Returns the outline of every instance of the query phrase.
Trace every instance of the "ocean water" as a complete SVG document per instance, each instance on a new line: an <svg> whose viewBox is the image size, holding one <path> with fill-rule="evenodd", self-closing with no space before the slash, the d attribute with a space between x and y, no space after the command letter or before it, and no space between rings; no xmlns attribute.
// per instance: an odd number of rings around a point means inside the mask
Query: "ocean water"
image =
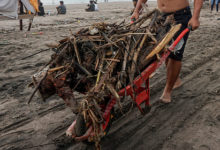
<svg viewBox="0 0 220 150"><path fill-rule="evenodd" d="M64 4L78 4L85 3L89 3L89 0L63 0L64 2ZM50 5L57 4L55 5L59 4L59 1L61 0L41 0L41 3L42 1L44 5ZM123 1L133 1L131 0L108 0L108 2L112 2ZM98 0L98 3L104 2L104 0Z"/></svg>

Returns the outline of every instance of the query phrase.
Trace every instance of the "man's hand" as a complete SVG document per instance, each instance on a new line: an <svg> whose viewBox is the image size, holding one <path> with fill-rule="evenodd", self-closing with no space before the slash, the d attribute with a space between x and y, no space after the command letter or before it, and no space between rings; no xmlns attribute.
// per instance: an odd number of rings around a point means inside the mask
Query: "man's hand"
<svg viewBox="0 0 220 150"><path fill-rule="evenodd" d="M131 20L137 20L139 17L139 12L135 11L134 11L131 17Z"/></svg>
<svg viewBox="0 0 220 150"><path fill-rule="evenodd" d="M192 30L196 30L199 26L200 24L199 19L193 17L189 20L188 25L189 26L193 27L192 28Z"/></svg>
<svg viewBox="0 0 220 150"><path fill-rule="evenodd" d="M144 4L148 1L146 0L138 0L138 3L137 1L136 7L131 17L132 22L133 20L137 20L139 18L141 7L142 9L142 3L144 3Z"/></svg>
<svg viewBox="0 0 220 150"><path fill-rule="evenodd" d="M199 19L201 9L203 4L203 0L194 0L194 6L193 15L188 24L188 25L192 27L192 30L194 30L198 28L200 24Z"/></svg>

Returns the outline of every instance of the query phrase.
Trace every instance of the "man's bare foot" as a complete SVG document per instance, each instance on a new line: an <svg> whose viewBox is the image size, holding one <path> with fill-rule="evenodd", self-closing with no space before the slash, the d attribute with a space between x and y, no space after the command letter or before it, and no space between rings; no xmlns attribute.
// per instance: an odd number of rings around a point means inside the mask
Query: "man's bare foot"
<svg viewBox="0 0 220 150"><path fill-rule="evenodd" d="M171 101L171 95L169 94L164 94L164 92L160 98L160 101L164 103L170 103Z"/></svg>
<svg viewBox="0 0 220 150"><path fill-rule="evenodd" d="M74 132L74 127L76 123L76 119L69 127L66 131L66 136L70 136L71 137L75 135L73 132Z"/></svg>
<svg viewBox="0 0 220 150"><path fill-rule="evenodd" d="M182 82L180 78L178 77L173 87L173 89L175 89L181 86L182 84Z"/></svg>

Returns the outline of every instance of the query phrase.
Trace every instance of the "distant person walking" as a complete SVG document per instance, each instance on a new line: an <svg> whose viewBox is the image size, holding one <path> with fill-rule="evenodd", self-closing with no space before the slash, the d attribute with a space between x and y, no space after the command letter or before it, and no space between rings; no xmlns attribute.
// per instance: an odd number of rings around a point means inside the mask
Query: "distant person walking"
<svg viewBox="0 0 220 150"><path fill-rule="evenodd" d="M214 6L214 2L216 5L216 12L218 12L218 6L220 2L220 0L211 0L211 11L212 13Z"/></svg>
<svg viewBox="0 0 220 150"><path fill-rule="evenodd" d="M66 6L65 6L63 1L60 1L60 5L56 7L58 14L66 14Z"/></svg>
<svg viewBox="0 0 220 150"><path fill-rule="evenodd" d="M104 0L104 2L108 2L108 0Z"/></svg>

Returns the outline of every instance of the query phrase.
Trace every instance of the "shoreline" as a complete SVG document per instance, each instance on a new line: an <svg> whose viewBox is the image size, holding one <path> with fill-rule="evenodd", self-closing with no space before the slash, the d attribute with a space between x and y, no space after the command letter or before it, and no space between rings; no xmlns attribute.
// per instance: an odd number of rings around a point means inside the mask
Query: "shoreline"
<svg viewBox="0 0 220 150"><path fill-rule="evenodd" d="M89 2L89 0L85 2L79 2L73 3L75 2L71 3L65 3L65 5L79 4L88 4ZM122 2L132 2L132 0L119 0L117 1L112 1L106 3L108 3ZM59 3L51 4L53 3L43 3L44 6L50 6L59 5ZM156 2L156 0L148 0L148 2ZM107 2L102 1L100 2L97 3L99 4L105 3Z"/></svg>
<svg viewBox="0 0 220 150"><path fill-rule="evenodd" d="M44 30L50 28L50 29L57 28L65 27L70 25L75 28L79 28L82 27L87 26L96 22L115 22L119 21L123 19L129 20L130 12L133 8L133 6L132 2L111 2L107 3L100 3L99 6L99 11L91 12L87 12L84 10L88 7L87 6L86 4L66 4L67 12L65 15L57 15L56 13L57 11L55 5L48 5L44 6L45 12L46 13L50 12L50 15L46 15L45 17L39 16L35 16L33 21L32 28L30 32L34 32ZM19 21L17 20L6 20L4 21L0 21L0 32L3 31L13 31L20 32L19 29ZM25 29L28 24L28 19L24 19L23 21L24 27L24 31L21 32L26 32ZM149 9L152 9L157 6L155 2L149 2L150 6Z"/></svg>

